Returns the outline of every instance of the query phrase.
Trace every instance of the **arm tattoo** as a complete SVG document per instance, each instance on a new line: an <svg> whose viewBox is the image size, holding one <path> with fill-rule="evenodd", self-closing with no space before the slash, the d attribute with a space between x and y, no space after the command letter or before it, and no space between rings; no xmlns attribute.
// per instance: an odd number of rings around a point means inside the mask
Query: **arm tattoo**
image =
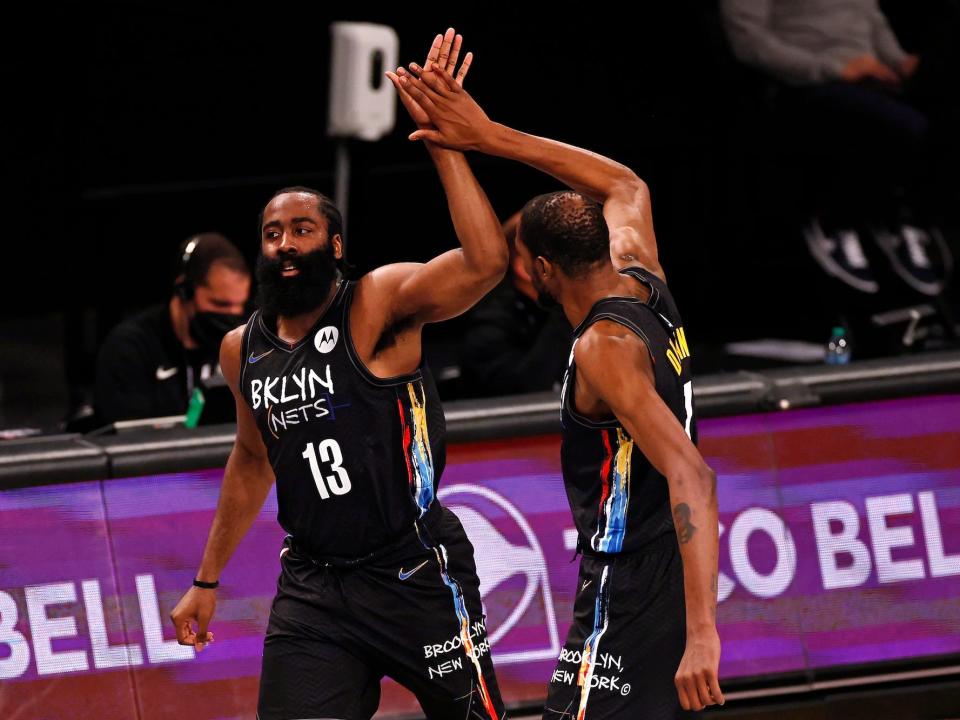
<svg viewBox="0 0 960 720"><path fill-rule="evenodd" d="M691 520L692 511L687 503L680 503L674 507L673 512L676 531L680 544L686 544L692 539L697 529Z"/></svg>

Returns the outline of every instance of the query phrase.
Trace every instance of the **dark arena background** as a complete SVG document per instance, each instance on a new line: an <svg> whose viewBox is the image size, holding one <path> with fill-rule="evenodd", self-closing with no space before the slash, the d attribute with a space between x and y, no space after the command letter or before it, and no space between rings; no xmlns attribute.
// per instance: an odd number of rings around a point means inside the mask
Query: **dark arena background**
<svg viewBox="0 0 960 720"><path fill-rule="evenodd" d="M377 141L328 137L332 22L371 22L395 29L401 62L421 62L433 36L454 25L476 57L465 85L494 121L610 155L631 168L649 185L660 258L682 313L694 366L701 453L718 475L720 554L718 625L723 648L719 678L728 700L704 717L945 720L960 717L960 348L954 259L960 251L958 2L893 0L878 3L905 54L919 57L918 70L883 95L923 119L923 130L904 139L900 111L832 103L801 83L783 81L733 49L729 27L732 2L682 0L662 3L449 3L447 7L366 3L107 3L20 7L5 28L1 57L4 222L0 330L0 719L254 718L266 620L276 585L281 531L273 494L226 569L212 626L218 640L201 654L177 644L168 616L197 571L235 431L234 418L105 422L95 405L97 354L114 325L171 296L178 246L194 233L216 231L233 240L253 268L259 249L257 214L278 187L304 184L335 195L337 158L349 160L346 254L357 276L386 263L427 260L457 244L441 185L422 145L405 139L415 127L398 103L394 129ZM469 314L427 329L423 349L444 401L450 447L438 497L458 514L475 547L493 659L511 718L538 717L571 617L577 577L575 534L560 474L559 385L492 392L466 368L477 317ZM531 168L473 153L469 162L502 220L559 183ZM413 695L386 679L378 718L422 718ZM608 656L600 672L627 697L617 678L621 658Z"/></svg>

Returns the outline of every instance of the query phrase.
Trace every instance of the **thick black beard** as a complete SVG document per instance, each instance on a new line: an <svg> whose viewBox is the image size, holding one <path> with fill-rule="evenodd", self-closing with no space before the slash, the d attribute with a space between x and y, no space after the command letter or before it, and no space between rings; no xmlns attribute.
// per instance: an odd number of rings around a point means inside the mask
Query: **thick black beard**
<svg viewBox="0 0 960 720"><path fill-rule="evenodd" d="M258 284L257 303L266 315L292 317L304 314L320 307L328 297L332 284L338 275L337 264L332 245L308 253L294 255L280 254L274 259L268 259L262 253L258 256L256 266L256 277ZM299 272L293 277L282 277L283 264L288 261L292 262Z"/></svg>

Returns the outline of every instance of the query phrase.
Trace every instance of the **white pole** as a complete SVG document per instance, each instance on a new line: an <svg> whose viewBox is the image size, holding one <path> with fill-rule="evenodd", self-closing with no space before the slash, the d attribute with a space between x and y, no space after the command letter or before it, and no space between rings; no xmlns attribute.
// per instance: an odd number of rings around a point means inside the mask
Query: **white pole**
<svg viewBox="0 0 960 720"><path fill-rule="evenodd" d="M344 252L346 252L346 246L348 211L349 198L350 164L349 146L347 138L339 138L336 147L335 170L335 202L342 215L342 229L344 241Z"/></svg>

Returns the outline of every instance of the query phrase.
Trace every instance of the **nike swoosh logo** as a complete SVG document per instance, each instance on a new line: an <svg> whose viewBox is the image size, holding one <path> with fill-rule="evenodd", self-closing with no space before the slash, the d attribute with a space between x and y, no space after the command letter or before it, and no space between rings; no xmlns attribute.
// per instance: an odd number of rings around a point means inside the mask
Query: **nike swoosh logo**
<svg viewBox="0 0 960 720"><path fill-rule="evenodd" d="M162 366L157 368L156 372L156 376L157 380L165 380L170 378L177 374L179 367L163 368Z"/></svg>
<svg viewBox="0 0 960 720"><path fill-rule="evenodd" d="M273 348L261 354L255 356L252 351L247 361L252 364L258 362L259 360L273 352Z"/></svg>
<svg viewBox="0 0 960 720"><path fill-rule="evenodd" d="M401 581L405 581L430 561L428 559L408 572L404 572L403 568L401 568L399 574L399 578Z"/></svg>

